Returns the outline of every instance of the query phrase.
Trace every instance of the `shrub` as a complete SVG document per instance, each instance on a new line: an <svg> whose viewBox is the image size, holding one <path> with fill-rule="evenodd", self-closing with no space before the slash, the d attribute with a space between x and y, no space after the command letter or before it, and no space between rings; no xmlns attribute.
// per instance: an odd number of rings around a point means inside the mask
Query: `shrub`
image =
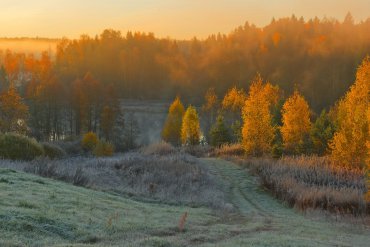
<svg viewBox="0 0 370 247"><path fill-rule="evenodd" d="M96 134L92 132L88 132L83 136L82 143L81 143L84 150L86 151L90 151L94 150L94 149L97 145L99 141L97 136Z"/></svg>
<svg viewBox="0 0 370 247"><path fill-rule="evenodd" d="M93 153L94 155L99 157L106 156L112 156L114 152L114 147L112 143L105 141L101 140L103 141L99 141L93 151Z"/></svg>
<svg viewBox="0 0 370 247"><path fill-rule="evenodd" d="M42 144L44 151L45 156L49 157L51 159L61 158L65 156L66 154L66 153L62 148L55 144L43 142Z"/></svg>
<svg viewBox="0 0 370 247"><path fill-rule="evenodd" d="M63 149L66 154L71 155L79 155L83 153L83 150L81 144L81 140L63 140L65 141L61 141L54 143Z"/></svg>
<svg viewBox="0 0 370 247"><path fill-rule="evenodd" d="M143 153L147 155L166 155L174 153L176 150L171 144L161 141L163 142L155 143L154 143L146 147L142 150Z"/></svg>
<svg viewBox="0 0 370 247"><path fill-rule="evenodd" d="M0 134L0 158L6 159L19 160L32 160L35 158L44 154L44 151L41 145L34 139L28 137L13 133L6 133L4 134Z"/></svg>

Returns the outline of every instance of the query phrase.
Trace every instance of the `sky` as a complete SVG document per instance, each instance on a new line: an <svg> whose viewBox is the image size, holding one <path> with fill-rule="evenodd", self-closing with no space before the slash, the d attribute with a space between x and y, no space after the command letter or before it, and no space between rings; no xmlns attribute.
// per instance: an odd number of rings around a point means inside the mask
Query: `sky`
<svg viewBox="0 0 370 247"><path fill-rule="evenodd" d="M343 20L347 13L351 12L356 22L370 18L370 0L0 0L0 37L37 37L59 38L64 37L77 38L82 34L93 36L100 33L107 28L112 28L125 33L130 30L135 31L153 32L157 37L169 37L179 39L189 39L193 37L204 38L211 34L219 33L228 33L247 21L261 27L270 23L272 18L289 17L293 14L299 17L303 16L306 20L316 16L320 18L326 17Z"/></svg>

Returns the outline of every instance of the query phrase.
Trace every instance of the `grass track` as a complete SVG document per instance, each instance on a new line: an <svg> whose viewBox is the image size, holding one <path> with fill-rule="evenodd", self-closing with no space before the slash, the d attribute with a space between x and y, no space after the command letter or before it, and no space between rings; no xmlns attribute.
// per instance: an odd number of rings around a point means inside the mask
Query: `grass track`
<svg viewBox="0 0 370 247"><path fill-rule="evenodd" d="M233 163L224 160L211 158L202 160L208 163L214 173L221 177L224 184L224 189L228 191L230 201L233 203L243 217L247 218L249 222L259 225L252 234L247 233L236 238L229 239L225 242L225 246L243 246L247 245L276 246L368 246L370 239L370 230L369 225L365 225L361 219L356 219L355 225L348 222L344 223L340 223L331 218L324 216L320 217L306 216L299 212L287 207L264 191L259 187L255 177L251 176L241 168Z"/></svg>

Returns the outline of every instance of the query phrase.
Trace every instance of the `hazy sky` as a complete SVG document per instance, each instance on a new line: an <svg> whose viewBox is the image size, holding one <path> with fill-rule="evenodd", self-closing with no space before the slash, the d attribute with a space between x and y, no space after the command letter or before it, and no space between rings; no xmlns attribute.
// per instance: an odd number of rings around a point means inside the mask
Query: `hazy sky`
<svg viewBox="0 0 370 247"><path fill-rule="evenodd" d="M78 37L82 33L91 35L100 34L103 29L108 28L118 29L124 33L129 30L136 31L150 31L161 37L169 36L180 39L196 36L202 38L213 33L227 33L248 21L259 26L267 25L274 16L276 18L290 16L294 14L298 17L302 16L306 19L313 17L332 17L342 20L348 11L352 13L356 22L370 17L370 0L228 0L0 0L0 37L33 37L37 36L46 37L60 37L64 36L72 38Z"/></svg>

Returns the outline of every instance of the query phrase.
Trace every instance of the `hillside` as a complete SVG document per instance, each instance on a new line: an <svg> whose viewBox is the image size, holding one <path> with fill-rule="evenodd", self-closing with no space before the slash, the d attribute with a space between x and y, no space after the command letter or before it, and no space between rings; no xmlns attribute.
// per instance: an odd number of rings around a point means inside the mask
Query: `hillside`
<svg viewBox="0 0 370 247"><path fill-rule="evenodd" d="M221 179L220 184L229 196L228 200L235 210L229 212L201 207L195 208L134 200L121 195L87 189L9 169L0 169L0 218L1 246L159 246L285 246L289 245L300 246L365 246L370 241L369 228L364 219L353 219L349 222L343 218L337 221L330 215L316 214L304 215L283 205L259 188L255 179L240 168L229 162L217 159L203 159L199 161L210 167L212 173ZM184 212L189 212L184 232L179 232L177 225Z"/></svg>

